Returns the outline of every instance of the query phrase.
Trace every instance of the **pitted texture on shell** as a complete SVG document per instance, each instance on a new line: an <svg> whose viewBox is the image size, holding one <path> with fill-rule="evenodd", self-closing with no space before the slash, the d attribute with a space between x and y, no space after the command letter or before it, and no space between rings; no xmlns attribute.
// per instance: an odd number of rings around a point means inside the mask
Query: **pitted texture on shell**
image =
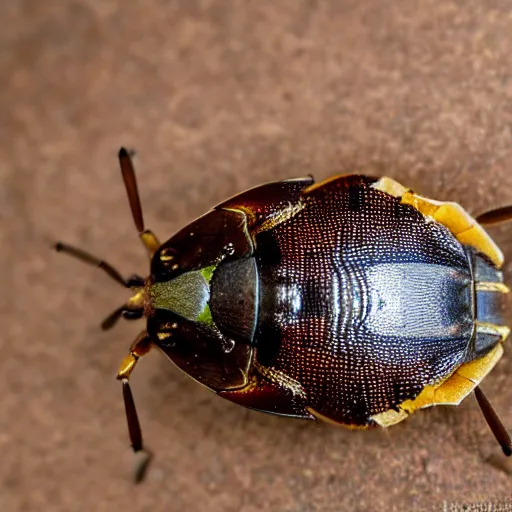
<svg viewBox="0 0 512 512"><path fill-rule="evenodd" d="M465 360L473 326L471 307L470 271L464 248L444 226L430 221L411 206L400 204L400 199L372 188L370 178L349 176L313 188L302 197L306 207L291 219L256 237L262 288L259 329L257 334L258 358L261 363L285 373L303 385L309 406L323 415L345 424L367 425L374 414L395 408L406 399L414 398L427 385L444 379Z"/></svg>

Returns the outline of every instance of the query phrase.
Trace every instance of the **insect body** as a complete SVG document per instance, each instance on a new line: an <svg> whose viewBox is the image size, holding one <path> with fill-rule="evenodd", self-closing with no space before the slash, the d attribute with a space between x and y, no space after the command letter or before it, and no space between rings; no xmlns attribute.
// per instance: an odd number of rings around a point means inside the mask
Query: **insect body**
<svg viewBox="0 0 512 512"><path fill-rule="evenodd" d="M315 185L311 177L261 185L223 202L161 245L150 231L145 230L131 160L124 149L119 156L136 226L152 258L149 278L124 281L112 267L78 250L59 244L58 248L104 268L113 278L134 289L135 295L102 324L107 329L123 314L129 318L147 317L147 329L137 338L117 375L122 382L133 449L142 450L142 439L128 380L135 363L155 345L187 374L228 400L247 407L286 416L324 420L355 428L386 427L399 422L418 409L439 404L459 404L473 389L490 426L506 454L510 456L512 442L478 386L502 355L504 342L509 332L499 308L508 291L501 274L503 255L480 225L457 204L438 202L421 197L390 179L351 175L336 177ZM512 218L510 207L486 214L482 219L489 222Z"/></svg>

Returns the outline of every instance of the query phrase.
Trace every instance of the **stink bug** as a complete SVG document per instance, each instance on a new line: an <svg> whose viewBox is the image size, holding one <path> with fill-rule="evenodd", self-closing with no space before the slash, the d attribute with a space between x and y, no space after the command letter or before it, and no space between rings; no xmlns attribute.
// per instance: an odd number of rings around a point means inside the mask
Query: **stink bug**
<svg viewBox="0 0 512 512"><path fill-rule="evenodd" d="M512 440L478 386L500 358L509 332L500 314L501 302L509 291L500 272L504 257L481 225L512 219L512 207L497 209L474 219L457 204L425 199L391 179L346 174L316 184L311 177L270 183L253 188L222 203L161 244L152 232L145 229L132 161L126 149L119 150L120 165L135 225L152 259L149 277L124 279L112 266L82 251L60 243L55 248L99 267L122 285L133 290L134 295L103 322L103 329L111 328L119 318L147 318L147 326L132 345L117 374L122 384L130 437L134 451L143 451L142 436L128 379L139 358L156 346L188 375L226 399L249 408L295 418L318 419L354 428L385 427L398 423L418 409L441 404L457 405L473 391L491 429L507 457L512 453Z"/></svg>

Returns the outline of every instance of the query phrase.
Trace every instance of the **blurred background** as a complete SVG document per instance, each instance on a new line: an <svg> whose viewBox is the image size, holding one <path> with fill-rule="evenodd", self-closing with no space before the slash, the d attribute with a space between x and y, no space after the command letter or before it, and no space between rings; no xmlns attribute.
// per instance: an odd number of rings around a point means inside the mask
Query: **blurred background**
<svg viewBox="0 0 512 512"><path fill-rule="evenodd" d="M460 407L422 411L390 431L356 432L269 416L242 409L218 398L184 376L155 351L140 363L131 380L147 445L157 454L144 484L135 487L131 480L133 458L129 447L120 386L115 377L120 361L143 325L125 322L103 334L98 323L128 296L101 272L49 250L52 242L61 239L107 259L127 275L148 272L148 261L134 230L115 155L122 144L133 149L147 225L163 239L228 196L265 181L311 174L318 180L336 173L351 172L390 176L425 195L461 202L472 214L512 202L512 5L506 0L393 1L367 0L251 0L84 0L56 1L21 0L0 3L0 290L1 329L0 390L0 511L245 511L436 510L472 502L499 502L511 497L510 467L494 454L498 449L472 396ZM512 370L508 353L482 386L507 425L512 426ZM511 225L491 230L494 238L512 262ZM510 283L511 264L504 269Z"/></svg>

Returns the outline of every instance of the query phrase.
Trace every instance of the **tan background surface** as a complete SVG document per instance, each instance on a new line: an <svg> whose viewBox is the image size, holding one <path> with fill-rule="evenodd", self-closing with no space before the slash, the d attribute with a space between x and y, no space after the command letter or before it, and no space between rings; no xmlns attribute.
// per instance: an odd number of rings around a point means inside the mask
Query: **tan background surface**
<svg viewBox="0 0 512 512"><path fill-rule="evenodd" d="M49 243L59 238L108 258L126 274L147 272L147 262L133 229L115 157L121 143L138 151L136 162L147 222L163 239L225 197L264 181L313 173L318 180L341 170L390 175L427 195L460 201L473 213L512 201L512 4L507 0L435 0L225 1L15 0L0 3L0 306L2 314L0 373L0 511L239 511L442 510L442 503L500 500L512 495L512 476L481 461L496 448L472 397L461 408L427 410L388 432L353 432L249 412L217 398L182 375L155 352L139 365L132 382L147 443L158 454L144 485L134 487L130 480L132 458L128 445L120 388L114 377L120 361L141 326L123 322L111 333L100 333L98 322L127 296L100 272L49 251ZM512 427L512 377L510 354L506 356L483 386L506 423ZM508 259L512 261L512 239L510 225L492 231Z"/></svg>

